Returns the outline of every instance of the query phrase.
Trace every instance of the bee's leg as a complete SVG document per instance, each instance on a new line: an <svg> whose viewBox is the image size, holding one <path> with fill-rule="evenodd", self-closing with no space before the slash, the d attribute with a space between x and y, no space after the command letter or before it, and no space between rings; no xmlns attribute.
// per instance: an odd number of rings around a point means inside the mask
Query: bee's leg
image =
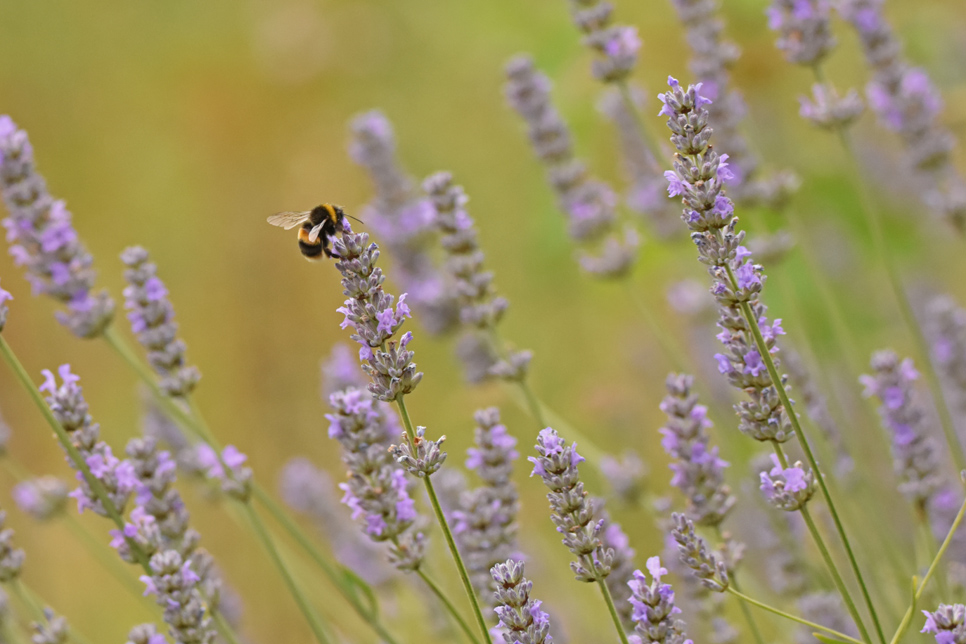
<svg viewBox="0 0 966 644"><path fill-rule="evenodd" d="M341 256L333 252L330 249L328 245L328 241L327 238L323 244L323 252L327 257L337 259L341 259Z"/></svg>

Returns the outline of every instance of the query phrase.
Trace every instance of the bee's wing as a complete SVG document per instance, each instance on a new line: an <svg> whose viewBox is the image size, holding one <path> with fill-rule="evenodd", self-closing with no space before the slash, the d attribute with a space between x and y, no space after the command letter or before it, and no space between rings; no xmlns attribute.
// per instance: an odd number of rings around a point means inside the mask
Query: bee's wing
<svg viewBox="0 0 966 644"><path fill-rule="evenodd" d="M308 235L309 241L313 243L317 240L325 224L328 223L328 220L324 220L324 221L313 227L310 231Z"/></svg>
<svg viewBox="0 0 966 644"><path fill-rule="evenodd" d="M287 230L299 225L309 218L310 211L295 212L293 211L286 211L273 214L267 218L268 223L275 226L281 227Z"/></svg>

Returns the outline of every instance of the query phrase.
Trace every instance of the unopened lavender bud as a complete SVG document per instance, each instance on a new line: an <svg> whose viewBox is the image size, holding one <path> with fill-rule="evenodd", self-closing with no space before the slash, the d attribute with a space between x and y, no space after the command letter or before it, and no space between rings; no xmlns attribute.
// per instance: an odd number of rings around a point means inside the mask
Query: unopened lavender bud
<svg viewBox="0 0 966 644"><path fill-rule="evenodd" d="M403 433L403 440L401 444L391 446L390 451L395 459L406 468L409 473L418 477L430 476L439 470L448 455L439 448L446 438L442 436L436 441L425 438L425 427L418 426L411 442L407 434Z"/></svg>
<svg viewBox="0 0 966 644"><path fill-rule="evenodd" d="M855 89L850 89L844 97L839 97L831 85L818 83L813 85L811 97L800 97L800 115L817 127L833 131L845 129L858 119L864 110L864 104L860 97Z"/></svg>
<svg viewBox="0 0 966 644"><path fill-rule="evenodd" d="M129 632L127 644L167 644L167 641L163 634L157 632L156 625L149 623L136 626Z"/></svg>
<svg viewBox="0 0 966 644"><path fill-rule="evenodd" d="M532 583L524 577L525 566L522 561L508 559L505 563L494 565L490 571L496 586L495 594L498 605L495 610L500 620L499 626L507 630L502 635L506 644L552 644L554 638L549 634L550 626L549 614L541 610L542 602L531 598Z"/></svg>
<svg viewBox="0 0 966 644"><path fill-rule="evenodd" d="M950 605L940 604L936 612L922 611L927 618L921 632L934 634L937 644L966 644L966 606L959 604Z"/></svg>
<svg viewBox="0 0 966 644"><path fill-rule="evenodd" d="M533 352L528 350L511 351L506 358L499 360L489 368L488 373L490 376L510 381L522 382L526 377L529 370L529 366L533 356Z"/></svg>
<svg viewBox="0 0 966 644"><path fill-rule="evenodd" d="M67 644L69 637L69 628L66 619L62 616L58 616L50 608L44 608L44 615L45 623L41 622L33 622L31 626L34 632L31 636L31 640L32 644Z"/></svg>
<svg viewBox="0 0 966 644"><path fill-rule="evenodd" d="M191 567L190 562L184 561L179 553L173 550L167 550L153 555L150 560L151 575L143 575L139 578L146 586L145 595L155 595L157 603L164 608L164 619L168 626L175 641L185 644L211 644L216 636L213 624L203 601L199 588L200 577Z"/></svg>
<svg viewBox="0 0 966 644"><path fill-rule="evenodd" d="M633 574L634 579L628 583L632 592L634 630L641 644L684 644L686 637L684 630L684 622L673 617L681 613L681 609L675 606L675 594L670 585L662 582L662 577L668 574L668 570L662 567L660 558L655 556L648 559L646 567L651 576L649 583L645 574L639 570L635 570Z"/></svg>
<svg viewBox="0 0 966 644"><path fill-rule="evenodd" d="M27 480L17 484L12 491L12 497L19 508L37 520L44 521L59 515L65 510L68 498L69 489L66 483L57 477L47 475Z"/></svg>
<svg viewBox="0 0 966 644"><path fill-rule="evenodd" d="M162 536L156 520L153 516L147 513L142 506L136 506L130 515L130 519L121 530L110 530L111 539L110 546L116 549L122 560L135 564L139 561L132 548L133 545L149 557L162 546Z"/></svg>
<svg viewBox="0 0 966 644"><path fill-rule="evenodd" d="M767 501L774 507L787 511L801 510L814 493L816 486L814 474L810 468L804 469L801 462L797 462L791 467L783 468L775 454L771 455L774 466L770 471L760 473L761 489Z"/></svg>
<svg viewBox="0 0 966 644"><path fill-rule="evenodd" d="M123 272L128 286L124 289L125 303L132 329L141 344L146 348L148 361L160 377L160 388L170 396L185 396L191 393L200 378L200 373L197 368L186 364L185 357L186 344L177 337L177 324L174 320L174 309L168 297L168 291L163 283L157 276L157 266L150 260L148 252L139 246L127 248L120 256L127 269Z"/></svg>
<svg viewBox="0 0 966 644"><path fill-rule="evenodd" d="M12 529L3 527L6 516L5 512L0 511L0 582L5 583L18 578L25 559L24 550L13 547L13 541L14 533Z"/></svg>
<svg viewBox="0 0 966 644"><path fill-rule="evenodd" d="M695 577L699 579L704 586L715 592L724 592L729 586L730 582L726 563L717 555L710 551L705 540L696 534L693 522L682 514L675 513L671 515L673 524L671 533L678 546L680 561L692 570Z"/></svg>
<svg viewBox="0 0 966 644"><path fill-rule="evenodd" d="M786 60L792 63L809 66L816 66L835 45L835 40L831 33L830 24L830 3L826 0L773 0L767 11L770 29L779 33L779 38L776 44L778 48L784 52Z"/></svg>

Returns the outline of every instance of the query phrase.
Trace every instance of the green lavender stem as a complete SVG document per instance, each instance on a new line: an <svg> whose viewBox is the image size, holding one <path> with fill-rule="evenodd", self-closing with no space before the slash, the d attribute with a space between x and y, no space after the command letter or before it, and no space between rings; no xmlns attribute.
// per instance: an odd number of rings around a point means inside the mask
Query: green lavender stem
<svg viewBox="0 0 966 644"><path fill-rule="evenodd" d="M743 316L753 335L757 349L760 354L800 445L810 466L814 472L838 533L848 557L852 570L860 587L865 602L876 628L880 641L884 644L885 640L879 620L849 540L825 481L824 475L819 467L783 384L754 314L748 302L742 302L740 305ZM737 281L731 266L726 266L728 276L733 288L738 291ZM777 453L781 448L775 443ZM857 625L861 624L861 620L857 620Z"/></svg>
<svg viewBox="0 0 966 644"><path fill-rule="evenodd" d="M784 618L829 634L841 640L855 644L865 644L867 643L840 632L802 618L763 603L743 594L732 586L726 590L744 603L749 604L776 615Z"/></svg>
<svg viewBox="0 0 966 644"><path fill-rule="evenodd" d="M617 631L620 641L624 644L629 644L629 640L623 628L620 618L618 614L611 594L603 577L598 574L597 579L597 583L607 607L612 620Z"/></svg>
<svg viewBox="0 0 966 644"><path fill-rule="evenodd" d="M951 543L956 531L966 515L966 502L964 502L938 551L926 573L916 589L911 603L904 615L896 632L889 644L897 644L909 628L912 617L915 613L917 604L926 586L930 580L944 554Z"/></svg>
<svg viewBox="0 0 966 644"><path fill-rule="evenodd" d="M462 583L475 615L482 637L482 641L488 644L493 644L475 592L471 584L467 570L458 549L440 504L429 475L422 478L432 507L458 571ZM412 451L415 455L415 448L412 443L412 439L415 435L414 427L410 418L403 396L398 396L396 401Z"/></svg>
<svg viewBox="0 0 966 644"><path fill-rule="evenodd" d="M437 598L444 606L470 641L475 644L479 644L479 640L469 626L449 599L446 594L422 568L418 568L416 572Z"/></svg>

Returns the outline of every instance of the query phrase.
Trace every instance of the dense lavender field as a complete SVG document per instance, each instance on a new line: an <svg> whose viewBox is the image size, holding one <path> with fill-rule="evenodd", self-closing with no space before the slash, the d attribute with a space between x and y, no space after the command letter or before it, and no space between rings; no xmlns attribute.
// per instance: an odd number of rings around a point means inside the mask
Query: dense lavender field
<svg viewBox="0 0 966 644"><path fill-rule="evenodd" d="M9 260L0 265L0 353L3 357L0 433L0 642L47 644L127 641L131 644L279 642L658 643L806 642L966 644L966 290L966 193L956 115L966 114L961 65L929 67L910 51L883 0L774 0L770 6L735 5L762 33L728 29L728 2L673 0L664 6L662 54L649 60L640 30L609 1L558 0L551 10L571 23L545 37L574 58L527 54L479 60L504 74L478 115L462 112L428 139L394 124L419 122L387 91L393 109L352 110L347 138L320 149L326 166L353 167L368 180L363 206L347 206L337 178L322 193L283 190L286 199L312 194L303 211L263 210L255 172L226 182L238 199L228 213L207 215L167 186L186 219L171 215L172 234L122 243L130 229L88 216L44 169L60 140L38 132L23 89L0 121L0 180ZM744 40L770 43L777 76L802 82L791 96L742 86L738 72ZM493 169L529 168L513 190L436 166L468 166L469 153L482 155ZM313 84L312 48L274 68L279 91ZM316 13L258 14L250 19L270 21L275 37L301 38ZM244 104L195 126L233 139L246 137ZM53 176L93 183L100 199L111 200L112 181L65 162ZM930 27L953 50L965 34L962 22ZM471 151L460 147L450 128L474 128ZM493 192L471 203L468 194L477 184ZM439 77L437 102L447 101L447 80ZM268 138L297 146L298 132ZM502 120L486 148L493 112ZM612 143L597 146L598 126ZM365 99L381 104L378 86Z"/></svg>

